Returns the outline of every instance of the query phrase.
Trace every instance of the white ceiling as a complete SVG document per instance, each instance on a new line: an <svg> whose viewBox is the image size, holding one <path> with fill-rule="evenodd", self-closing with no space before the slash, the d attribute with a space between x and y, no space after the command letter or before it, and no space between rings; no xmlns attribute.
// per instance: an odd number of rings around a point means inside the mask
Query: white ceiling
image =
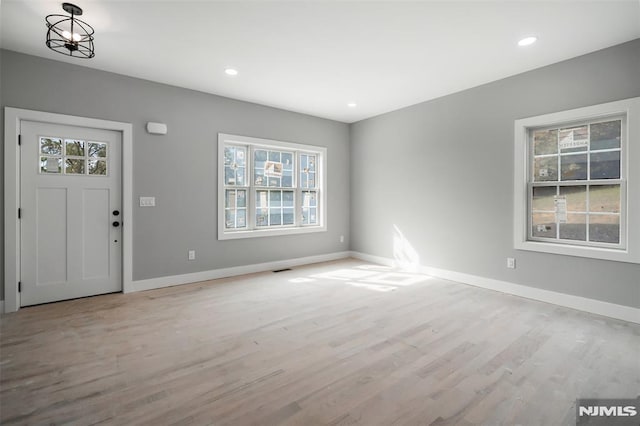
<svg viewBox="0 0 640 426"><path fill-rule="evenodd" d="M640 37L640 1L441 1L384 2L308 1L269 2L265 1L158 1L74 0L85 12L82 18L96 29L96 58L88 60L67 58L45 47L45 15L62 12L61 1L39 0L0 0L1 47L25 53L341 121L352 122L533 69ZM519 39L531 34L539 36L539 42L525 49L515 45ZM226 67L236 68L240 73L234 78L223 74ZM357 102L357 108L346 107L348 102Z"/></svg>

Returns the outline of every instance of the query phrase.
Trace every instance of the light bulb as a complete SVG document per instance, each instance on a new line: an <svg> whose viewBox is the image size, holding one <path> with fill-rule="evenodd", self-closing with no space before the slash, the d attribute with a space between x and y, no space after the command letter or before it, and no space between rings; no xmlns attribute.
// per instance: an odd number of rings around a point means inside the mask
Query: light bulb
<svg viewBox="0 0 640 426"><path fill-rule="evenodd" d="M77 42L81 41L82 37L81 35L77 33L73 33L72 37L73 41Z"/></svg>
<svg viewBox="0 0 640 426"><path fill-rule="evenodd" d="M68 39L66 40L71 40L72 36L70 32L66 30L62 32L62 34L64 38Z"/></svg>

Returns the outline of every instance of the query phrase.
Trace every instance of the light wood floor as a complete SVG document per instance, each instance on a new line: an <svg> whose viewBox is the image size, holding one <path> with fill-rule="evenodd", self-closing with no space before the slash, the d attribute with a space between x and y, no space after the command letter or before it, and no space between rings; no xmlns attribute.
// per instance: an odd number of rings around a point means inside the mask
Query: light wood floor
<svg viewBox="0 0 640 426"><path fill-rule="evenodd" d="M308 266L278 273L265 273L125 295L115 294L28 308L2 316L0 355L0 424L232 425L387 425L472 424L575 425L575 399L579 397L636 397L640 389L640 326L420 275L400 274L352 260Z"/></svg>

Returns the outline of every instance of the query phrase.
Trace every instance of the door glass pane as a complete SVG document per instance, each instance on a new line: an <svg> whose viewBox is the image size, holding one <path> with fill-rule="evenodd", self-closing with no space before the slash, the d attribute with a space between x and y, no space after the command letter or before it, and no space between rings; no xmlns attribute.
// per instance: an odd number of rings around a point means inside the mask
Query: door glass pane
<svg viewBox="0 0 640 426"><path fill-rule="evenodd" d="M81 140L65 140L66 151L65 154L69 156L85 156L85 142Z"/></svg>
<svg viewBox="0 0 640 426"><path fill-rule="evenodd" d="M551 129L553 130L536 131L533 133L534 143L534 155L556 154L558 149L558 143L557 139L558 135L558 129Z"/></svg>
<svg viewBox="0 0 640 426"><path fill-rule="evenodd" d="M553 187L533 187L533 194L532 209L538 211L542 210L547 211L554 211L555 208L554 203L554 197L557 191L555 186Z"/></svg>
<svg viewBox="0 0 640 426"><path fill-rule="evenodd" d="M616 213L620 212L621 198L620 189L620 185L592 185L589 189L589 211L593 213L615 212Z"/></svg>
<svg viewBox="0 0 640 426"><path fill-rule="evenodd" d="M586 212L586 197L587 191L586 186L568 186L564 187L560 187L560 195L566 197L567 211L570 212Z"/></svg>
<svg viewBox="0 0 640 426"><path fill-rule="evenodd" d="M591 179L620 179L620 151L614 151L612 152L595 152L591 153Z"/></svg>
<svg viewBox="0 0 640 426"><path fill-rule="evenodd" d="M65 174L85 174L85 159L65 159Z"/></svg>
<svg viewBox="0 0 640 426"><path fill-rule="evenodd" d="M88 149L89 157L92 158L105 158L107 155L107 144L105 143L90 142L88 145Z"/></svg>
<svg viewBox="0 0 640 426"><path fill-rule="evenodd" d="M40 137L40 154L58 155L62 155L62 140L58 138L48 138Z"/></svg>
<svg viewBox="0 0 640 426"><path fill-rule="evenodd" d="M591 124L590 128L591 134L591 145L590 149L593 151L596 150L617 148L621 148L621 120L616 120L607 122Z"/></svg>
<svg viewBox="0 0 640 426"><path fill-rule="evenodd" d="M535 237L556 238L556 230L555 213L532 213L532 235Z"/></svg>
<svg viewBox="0 0 640 426"><path fill-rule="evenodd" d="M569 155L561 156L561 180L565 181L570 180L587 180L587 154L578 154L576 155Z"/></svg>
<svg viewBox="0 0 640 426"><path fill-rule="evenodd" d="M620 241L620 215L616 214L611 214L607 215L603 214L591 214L589 217L589 240L595 242L613 243L618 244Z"/></svg>
<svg viewBox="0 0 640 426"><path fill-rule="evenodd" d="M567 222L559 224L559 235L561 239L575 240L586 241L586 214L573 214L569 213L567 216Z"/></svg>
<svg viewBox="0 0 640 426"><path fill-rule="evenodd" d="M48 157L40 157L40 169L41 173L61 173L62 169L62 158Z"/></svg>
<svg viewBox="0 0 640 426"><path fill-rule="evenodd" d="M89 170L89 174L92 175L107 175L107 162L106 160L102 160L90 159L88 162Z"/></svg>
<svg viewBox="0 0 640 426"><path fill-rule="evenodd" d="M534 163L534 175L533 177L535 181L558 181L558 172L557 155L552 157L535 158Z"/></svg>

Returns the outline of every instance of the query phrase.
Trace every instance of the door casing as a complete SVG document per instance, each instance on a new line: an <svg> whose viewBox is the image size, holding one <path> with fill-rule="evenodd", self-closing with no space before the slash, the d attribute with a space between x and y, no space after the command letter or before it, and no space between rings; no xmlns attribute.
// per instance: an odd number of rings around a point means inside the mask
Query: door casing
<svg viewBox="0 0 640 426"><path fill-rule="evenodd" d="M20 294L17 289L20 278L20 220L17 215L20 207L20 153L19 140L21 120L86 127L117 131L122 132L122 277L123 293L133 292L132 281L132 209L133 205L132 192L132 135L132 123L127 123L23 109L9 107L5 107L4 163L5 167L4 174L4 259L5 263L4 284L4 312L16 312L20 306Z"/></svg>

